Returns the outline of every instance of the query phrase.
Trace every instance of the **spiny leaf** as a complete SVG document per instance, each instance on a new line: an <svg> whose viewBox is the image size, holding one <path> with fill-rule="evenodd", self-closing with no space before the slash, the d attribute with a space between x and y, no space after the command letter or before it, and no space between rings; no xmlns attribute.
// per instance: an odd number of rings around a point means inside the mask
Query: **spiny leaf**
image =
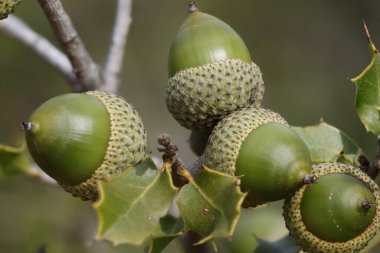
<svg viewBox="0 0 380 253"><path fill-rule="evenodd" d="M178 206L184 222L186 230L194 231L205 237L197 243L202 243L217 237L230 237L233 233L241 211L241 204L246 194L242 193L237 185L237 178L214 171L205 167L195 180L190 180L190 183L181 188L177 200Z"/></svg>
<svg viewBox="0 0 380 253"><path fill-rule="evenodd" d="M324 122L317 124L318 125L303 127L292 127L305 142L310 150L312 161L313 163L332 162L337 162L337 161L353 165L354 166L360 166L358 159L361 155L364 155L363 151L360 149L348 135L336 128Z"/></svg>
<svg viewBox="0 0 380 253"><path fill-rule="evenodd" d="M25 146L26 145L23 145L18 148L2 145L0 143L0 177L3 177L16 174L25 173L27 172L29 165L29 160L26 153Z"/></svg>
<svg viewBox="0 0 380 253"><path fill-rule="evenodd" d="M351 80L356 84L356 97L355 104L359 117L364 125L366 130L378 135L380 134L380 57L379 53L371 39L366 26L365 27L367 37L369 44L370 51L372 59L369 65L365 68L363 72L356 77Z"/></svg>
<svg viewBox="0 0 380 253"><path fill-rule="evenodd" d="M94 204L99 220L99 224L97 238L109 240L115 244L127 243L135 245L140 245L146 240L158 237L173 235L173 228L168 225L167 213L173 202L177 191L172 182L170 174L166 169L157 169L151 159L147 160L135 167L128 168L125 172L107 182L103 182L99 183L100 200Z"/></svg>

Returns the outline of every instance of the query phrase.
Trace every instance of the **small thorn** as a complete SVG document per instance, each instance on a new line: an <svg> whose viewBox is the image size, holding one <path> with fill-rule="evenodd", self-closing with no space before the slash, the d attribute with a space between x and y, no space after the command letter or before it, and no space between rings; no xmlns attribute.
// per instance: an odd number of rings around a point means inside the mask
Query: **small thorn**
<svg viewBox="0 0 380 253"><path fill-rule="evenodd" d="M239 187L241 184L241 178L239 177L237 177L235 184L235 185Z"/></svg>
<svg viewBox="0 0 380 253"><path fill-rule="evenodd" d="M365 35L367 39L368 43L373 51L374 54L378 53L378 49L375 46L372 40L367 26L365 21L363 19L363 24L365 32Z"/></svg>
<svg viewBox="0 0 380 253"><path fill-rule="evenodd" d="M369 31L367 26L365 20L363 20L363 24L365 32L365 35L369 44L372 44L372 39L371 39Z"/></svg>
<svg viewBox="0 0 380 253"><path fill-rule="evenodd" d="M195 2L193 1L189 3L188 6L188 12L190 13L194 13L199 11L197 7L195 6Z"/></svg>
<svg viewBox="0 0 380 253"><path fill-rule="evenodd" d="M31 132L33 128L33 124L30 122L22 121L20 125L22 131L27 132Z"/></svg>
<svg viewBox="0 0 380 253"><path fill-rule="evenodd" d="M375 202L365 199L361 204L362 208L369 210L367 209L369 209L375 205Z"/></svg>

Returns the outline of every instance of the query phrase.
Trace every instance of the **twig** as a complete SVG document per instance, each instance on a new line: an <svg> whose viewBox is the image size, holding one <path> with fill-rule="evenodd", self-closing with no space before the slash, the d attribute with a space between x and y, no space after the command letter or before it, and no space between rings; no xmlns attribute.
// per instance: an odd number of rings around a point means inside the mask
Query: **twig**
<svg viewBox="0 0 380 253"><path fill-rule="evenodd" d="M164 163L170 163L172 166L172 170L176 173L172 176L179 176L187 178L194 178L201 172L203 165L204 157L204 153L194 162L190 166L186 166L178 155L177 156L178 151L178 147L172 143L169 134L161 134L158 138L158 150L164 154L162 156ZM188 173L190 174L187 177L186 174Z"/></svg>
<svg viewBox="0 0 380 253"><path fill-rule="evenodd" d="M57 39L60 43L67 55L73 67L75 75L77 76L78 81L82 87L82 90L91 90L99 88L101 84L101 76L98 67L91 58L77 32L74 27L70 18L64 9L60 0L38 0L39 3L51 25Z"/></svg>
<svg viewBox="0 0 380 253"><path fill-rule="evenodd" d="M191 176L188 172L188 170L186 166L178 156L177 157L178 148L176 145L171 143L170 135L166 134L161 134L158 138L158 150L163 153L162 157L165 165L165 163L169 163L171 164L173 183L178 187L180 187L187 183L187 181L188 181L186 177L191 180Z"/></svg>
<svg viewBox="0 0 380 253"><path fill-rule="evenodd" d="M117 92L120 82L118 75L119 75L123 62L124 54L124 50L130 25L132 21L131 14L132 0L118 0L116 17L108 55L104 71L104 85L102 88L103 90L111 92Z"/></svg>
<svg viewBox="0 0 380 253"><path fill-rule="evenodd" d="M370 177L374 179L379 175L380 169L380 135L378 135L377 138L378 150L376 155L375 160L372 165L369 169L367 173Z"/></svg>
<svg viewBox="0 0 380 253"><path fill-rule="evenodd" d="M178 147L172 143L169 134L161 134L158 138L158 150L163 153L163 159L164 163L170 163L172 166L172 175L174 183L177 187L183 186L185 184L190 180L193 180L193 176L189 170L186 166L177 155L178 151ZM197 245L193 245L200 240L200 236L193 232L189 231L180 237L180 241L182 245L185 252L189 252L209 253L214 252L213 248L208 243ZM203 159L199 158L197 161L201 161ZM197 162L193 163L197 165ZM200 165L196 166L194 167L199 167Z"/></svg>
<svg viewBox="0 0 380 253"><path fill-rule="evenodd" d="M34 31L26 24L19 18L13 15L9 15L7 19L0 21L0 30L10 37L21 43L30 49L38 55L50 65L59 71L68 81L71 85L73 90L78 90L79 86L76 82L76 78L73 71L71 64L67 57L46 39L42 36Z"/></svg>

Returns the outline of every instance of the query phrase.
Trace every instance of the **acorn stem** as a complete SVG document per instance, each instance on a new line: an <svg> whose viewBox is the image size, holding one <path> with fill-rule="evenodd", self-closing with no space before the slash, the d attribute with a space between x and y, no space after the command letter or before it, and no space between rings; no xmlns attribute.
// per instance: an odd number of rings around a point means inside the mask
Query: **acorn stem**
<svg viewBox="0 0 380 253"><path fill-rule="evenodd" d="M195 6L195 2L193 1L189 3L188 6L188 12L190 13L194 13L199 11L197 7Z"/></svg>
<svg viewBox="0 0 380 253"><path fill-rule="evenodd" d="M20 125L22 131L25 132L31 132L33 128L33 124L30 122L22 121Z"/></svg>
<svg viewBox="0 0 380 253"><path fill-rule="evenodd" d="M362 208L367 210L371 208L375 205L375 202L374 202L366 199L362 201L361 206Z"/></svg>

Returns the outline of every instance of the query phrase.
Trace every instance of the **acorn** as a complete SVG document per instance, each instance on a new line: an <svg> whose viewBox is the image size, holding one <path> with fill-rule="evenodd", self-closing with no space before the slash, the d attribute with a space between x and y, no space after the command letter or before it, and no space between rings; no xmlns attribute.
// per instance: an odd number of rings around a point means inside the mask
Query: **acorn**
<svg viewBox="0 0 380 253"><path fill-rule="evenodd" d="M312 170L312 182L307 182L292 196L286 199L284 207L284 216L287 228L289 229L290 234L302 248L303 250L311 253L354 252L358 252L366 246L368 242L376 233L380 225L379 219L380 215L380 191L378 186L369 176L359 169L346 164L336 163L322 163L314 166Z"/></svg>
<svg viewBox="0 0 380 253"><path fill-rule="evenodd" d="M18 4L21 3L21 0L0 0L0 20L7 18L8 15L14 12L15 9Z"/></svg>
<svg viewBox="0 0 380 253"><path fill-rule="evenodd" d="M204 165L210 168L226 174L233 175L241 177L241 187L242 191L248 192L244 206L253 206L267 202L274 201L281 199L292 193L303 184L304 177L310 174L311 168L311 157L308 148L304 142L289 126L283 117L277 113L264 108L246 107L232 113L217 124L209 139L204 154Z"/></svg>
<svg viewBox="0 0 380 253"><path fill-rule="evenodd" d="M200 12L192 2L189 6L190 14L180 27L170 47L168 66L170 78L166 87L166 106L176 120L183 126L192 130L204 130L214 127L223 117L236 109L250 105L259 106L262 101L264 90L262 75L258 66L252 60L247 47L241 37L227 24L214 16Z"/></svg>
<svg viewBox="0 0 380 253"><path fill-rule="evenodd" d="M74 93L61 95L50 99L37 108L28 121L21 124L24 131L28 148L33 158L42 170L54 179L67 191L85 200L96 200L98 194L96 184L98 180L103 181L115 175L119 174L127 168L137 164L146 158L147 140L146 132L140 116L135 109L122 98L113 94L96 91L90 91L85 93Z"/></svg>

